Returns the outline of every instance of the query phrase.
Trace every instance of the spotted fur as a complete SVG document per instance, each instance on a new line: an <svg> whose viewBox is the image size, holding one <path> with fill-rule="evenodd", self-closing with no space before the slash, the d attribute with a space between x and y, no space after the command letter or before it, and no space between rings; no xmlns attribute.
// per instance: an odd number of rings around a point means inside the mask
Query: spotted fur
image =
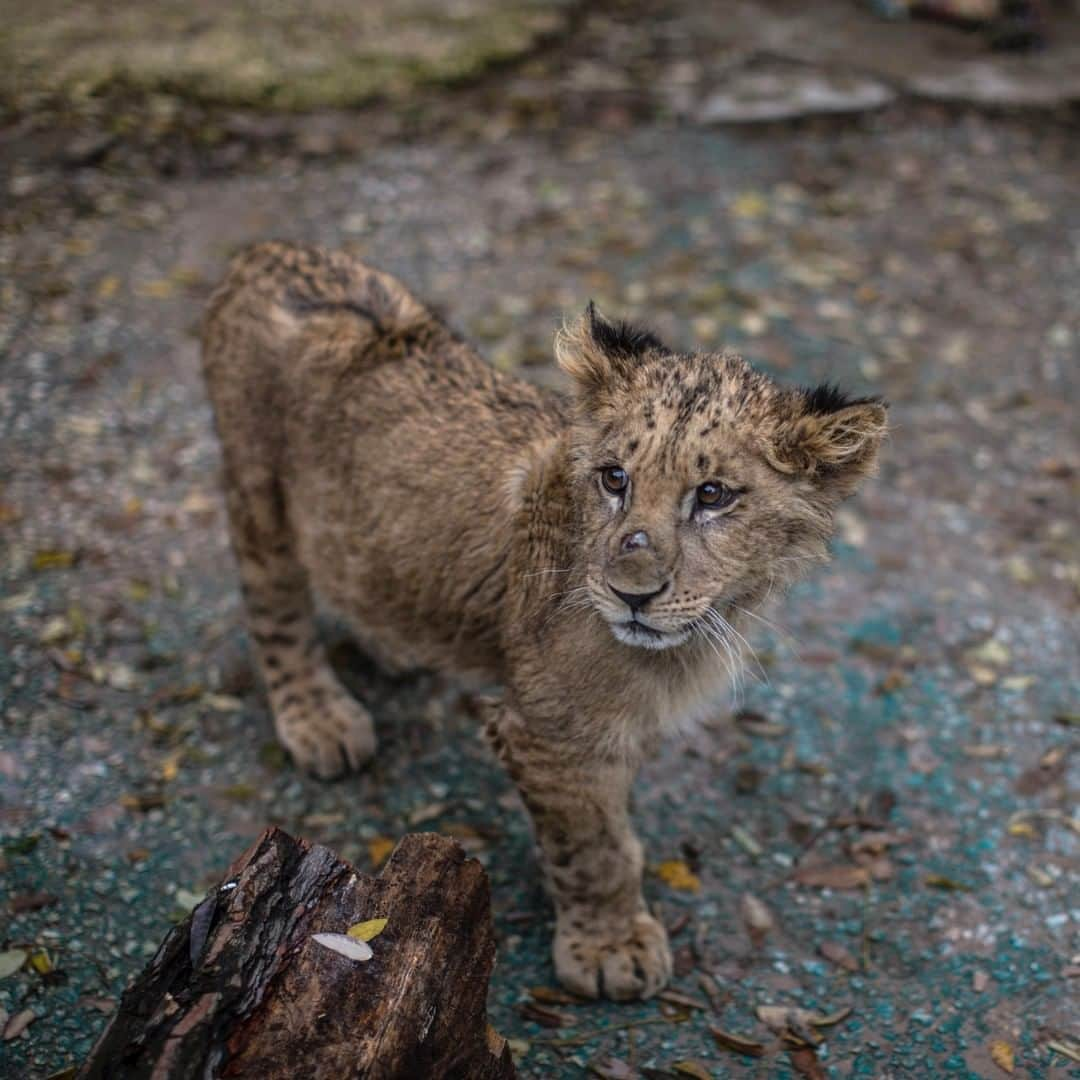
<svg viewBox="0 0 1080 1080"><path fill-rule="evenodd" d="M225 491L249 626L280 740L301 766L325 777L362 765L377 748L370 715L337 681L314 630L317 602L348 618L361 642L384 664L473 673L505 688L488 710L486 735L518 787L535 825L542 866L556 908L555 967L561 981L579 994L645 998L663 987L672 968L666 936L641 897L642 849L629 824L626 798L640 758L661 731L712 708L738 665L744 617L824 554L837 505L872 471L885 430L885 408L874 400L849 400L831 389L783 388L734 355L673 353L647 332L603 319L593 308L557 336L556 356L575 386L566 396L498 374L396 280L338 253L266 243L241 254L212 300L204 328L204 366L223 450ZM624 470L627 489L615 495L602 484L605 467ZM706 482L723 500L703 509L698 495Z"/></svg>

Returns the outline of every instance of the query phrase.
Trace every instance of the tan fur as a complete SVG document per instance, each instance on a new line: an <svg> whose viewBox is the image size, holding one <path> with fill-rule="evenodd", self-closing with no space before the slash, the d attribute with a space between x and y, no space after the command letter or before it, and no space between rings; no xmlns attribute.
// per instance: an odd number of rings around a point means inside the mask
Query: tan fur
<svg viewBox="0 0 1080 1080"><path fill-rule="evenodd" d="M672 353L646 334L602 320L592 309L558 336L557 356L578 387L571 398L497 374L394 279L339 254L265 243L239 256L211 303L204 334L204 364L223 449L228 510L251 631L280 739L300 765L324 777L361 764L376 751L370 715L337 683L314 632L315 599L345 617L380 662L476 674L506 688L485 724L488 737L516 783L534 820L545 876L556 906L555 966L560 980L576 992L622 999L649 996L664 986L672 968L666 935L641 898L642 851L629 823L626 798L641 755L663 730L714 706L738 657L742 617L824 554L836 506L873 468L886 423L881 404L780 387L733 355ZM722 509L702 508L698 486L714 481L739 494ZM615 497L602 487L601 468L625 469L627 490ZM612 589L627 595L658 592L631 621L631 608Z"/></svg>

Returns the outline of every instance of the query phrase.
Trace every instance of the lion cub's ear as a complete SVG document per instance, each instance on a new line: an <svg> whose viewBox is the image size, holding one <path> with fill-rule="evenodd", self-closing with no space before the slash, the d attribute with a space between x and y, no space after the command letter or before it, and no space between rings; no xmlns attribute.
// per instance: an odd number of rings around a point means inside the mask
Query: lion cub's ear
<svg viewBox="0 0 1080 1080"><path fill-rule="evenodd" d="M624 322L611 323L597 312L594 303L590 301L583 315L563 327L555 337L555 354L559 366L571 376L586 395L593 395L615 382L627 379L640 359L650 351L667 351L660 341L648 331Z"/></svg>
<svg viewBox="0 0 1080 1080"><path fill-rule="evenodd" d="M822 484L836 487L846 494L854 490L860 480L875 471L879 448L887 432L887 406L879 398L851 399L835 388L826 384L815 389L798 392L794 397L791 417L780 424L776 437L767 454L771 464L780 471L791 474L801 474Z"/></svg>

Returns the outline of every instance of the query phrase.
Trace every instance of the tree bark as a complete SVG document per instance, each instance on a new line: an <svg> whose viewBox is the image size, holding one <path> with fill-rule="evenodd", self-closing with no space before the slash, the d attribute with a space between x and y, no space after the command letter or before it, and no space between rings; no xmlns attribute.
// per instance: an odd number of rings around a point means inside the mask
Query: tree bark
<svg viewBox="0 0 1080 1080"><path fill-rule="evenodd" d="M135 980L78 1076L84 1080L140 1078L187 1080L194 1077L240 1077L255 1080L335 1080L349 1076L374 1080L509 1080L516 1075L506 1043L486 1023L486 993L495 955L488 882L482 867L449 838L431 834L409 834L399 843L379 877L363 876L327 849L269 828L184 922L171 931L144 972ZM384 930L369 943L374 954L368 961L354 961L312 940L315 933L344 933L350 925L376 918L389 919Z"/></svg>

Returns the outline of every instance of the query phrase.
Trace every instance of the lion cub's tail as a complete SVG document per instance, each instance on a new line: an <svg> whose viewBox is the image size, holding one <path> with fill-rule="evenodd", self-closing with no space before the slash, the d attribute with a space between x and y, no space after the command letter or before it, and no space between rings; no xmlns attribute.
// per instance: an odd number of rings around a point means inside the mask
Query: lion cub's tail
<svg viewBox="0 0 1080 1080"><path fill-rule="evenodd" d="M389 335L397 336L429 324L434 316L392 276L371 268L345 253L278 242L264 242L246 249L233 258L228 275L210 299L204 326L204 356L212 356L222 350L207 346L220 328L245 326L276 352L291 345L297 337L312 330L325 339L332 339L338 330L361 342Z"/></svg>

